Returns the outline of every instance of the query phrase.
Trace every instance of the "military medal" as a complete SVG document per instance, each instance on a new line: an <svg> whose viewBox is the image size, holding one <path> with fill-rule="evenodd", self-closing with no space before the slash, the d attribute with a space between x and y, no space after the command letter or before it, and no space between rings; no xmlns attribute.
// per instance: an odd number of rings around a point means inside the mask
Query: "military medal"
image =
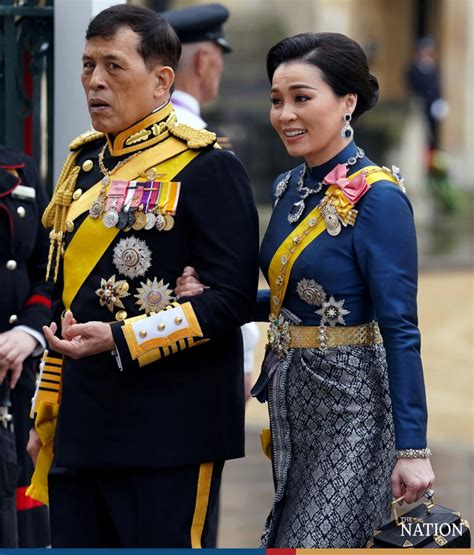
<svg viewBox="0 0 474 555"><path fill-rule="evenodd" d="M110 190L105 208L106 212L103 218L103 223L105 227L110 228L115 227L119 220L119 216L124 200L128 185L128 181L112 181Z"/></svg>
<svg viewBox="0 0 474 555"><path fill-rule="evenodd" d="M340 234L342 227L338 217L337 211L332 205L328 203L323 207L322 211L322 215L325 222L328 234L332 236L336 236Z"/></svg>
<svg viewBox="0 0 474 555"><path fill-rule="evenodd" d="M165 220L165 225L164 230L166 231L170 231L174 226L174 220L173 216L167 214L167 215L164 216Z"/></svg>
<svg viewBox="0 0 474 555"><path fill-rule="evenodd" d="M94 200L89 210L89 214L91 218L96 219L101 215L104 209L105 205L104 199L100 196L95 200Z"/></svg>
<svg viewBox="0 0 474 555"><path fill-rule="evenodd" d="M93 202L89 210L90 217L97 219L101 215L105 208L106 190L110 180L110 176L122 166L138 155L140 151L134 153L117 163L115 167L111 170L107 169L104 164L104 159L105 151L107 148L107 141L98 155L98 162L99 168L103 176L101 189L97 198Z"/></svg>
<svg viewBox="0 0 474 555"><path fill-rule="evenodd" d="M147 230L151 230L155 225L156 221L156 217L153 211L158 197L159 187L155 187L156 183L152 181L146 184L149 186L145 188L143 195L143 199L145 202L146 207L145 208L146 221L144 229Z"/></svg>
<svg viewBox="0 0 474 555"><path fill-rule="evenodd" d="M132 227L135 221L135 212L129 211L127 215L128 216L128 220L127 227L130 228Z"/></svg>
<svg viewBox="0 0 474 555"><path fill-rule="evenodd" d="M120 212L118 221L116 225L117 229L129 230L136 219L133 216L133 220L129 219L130 209L132 200L135 195L136 186L136 182L132 181L128 183L127 190L125 198L121 212Z"/></svg>
<svg viewBox="0 0 474 555"><path fill-rule="evenodd" d="M132 236L121 240L117 244L114 249L113 262L119 273L133 279L134 278L144 275L151 265L151 252L145 242Z"/></svg>
<svg viewBox="0 0 474 555"><path fill-rule="evenodd" d="M106 306L109 311L113 312L114 307L125 308L121 300L123 298L129 296L129 284L124 280L116 281L115 275L113 275L107 280L101 277L101 287L94 292L99 296L101 306Z"/></svg>
<svg viewBox="0 0 474 555"><path fill-rule="evenodd" d="M119 219L119 216L116 209L116 202L114 202L107 211L103 217L102 220L105 227L110 228L115 227Z"/></svg>
<svg viewBox="0 0 474 555"><path fill-rule="evenodd" d="M146 215L146 219L145 230L150 230L155 226L156 220L156 216L152 213L154 212L148 212Z"/></svg>
<svg viewBox="0 0 474 555"><path fill-rule="evenodd" d="M132 226L133 230L143 230L146 224L146 216L142 210L138 210L134 215L135 216L135 220Z"/></svg>
<svg viewBox="0 0 474 555"><path fill-rule="evenodd" d="M129 218L128 213L129 212L121 212L118 216L117 223L114 225L119 229L125 229L128 225Z"/></svg>
<svg viewBox="0 0 474 555"><path fill-rule="evenodd" d="M162 310L169 305L172 299L172 290L168 289L169 284L164 284L163 280L157 281L156 276L152 281L148 278L146 283L141 282L141 287L137 288L137 294L133 295L138 299L135 304L139 305L140 309L145 311L145 313L156 312Z"/></svg>
<svg viewBox="0 0 474 555"><path fill-rule="evenodd" d="M159 212L156 216L156 219L155 226L158 231L162 231L164 230L166 225L166 221L165 216L160 213Z"/></svg>

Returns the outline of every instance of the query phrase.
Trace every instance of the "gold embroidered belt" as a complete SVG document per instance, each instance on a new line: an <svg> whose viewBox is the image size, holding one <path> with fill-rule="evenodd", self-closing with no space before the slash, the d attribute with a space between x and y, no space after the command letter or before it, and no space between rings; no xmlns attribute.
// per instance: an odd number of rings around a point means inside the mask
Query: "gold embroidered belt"
<svg viewBox="0 0 474 555"><path fill-rule="evenodd" d="M342 326L338 327L318 326L292 326L281 318L279 320L272 322L269 328L268 333L269 342L272 349L281 355L285 355L289 349L297 349L313 348L322 349L341 346L351 345L372 346L383 342L377 322L373 322L356 326Z"/></svg>

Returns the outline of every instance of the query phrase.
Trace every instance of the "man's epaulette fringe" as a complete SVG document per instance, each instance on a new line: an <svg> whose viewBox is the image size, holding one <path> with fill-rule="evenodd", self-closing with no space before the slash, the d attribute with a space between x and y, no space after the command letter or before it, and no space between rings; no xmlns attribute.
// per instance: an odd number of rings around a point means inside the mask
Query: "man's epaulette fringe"
<svg viewBox="0 0 474 555"><path fill-rule="evenodd" d="M54 275L52 279L57 280L60 259L63 254L63 241L66 230L66 223L67 213L72 201L78 175L80 171L80 167L75 164L78 155L82 146L104 137L103 133L92 131L88 131L80 135L70 143L69 147L71 151L67 158L57 182L53 195L42 217L42 225L46 228L52 228L50 235L50 244L46 274L46 280L48 280L51 273L51 267L55 257Z"/></svg>
<svg viewBox="0 0 474 555"><path fill-rule="evenodd" d="M204 129L197 129L177 121L175 114L172 114L166 123L169 133L173 136L187 143L187 146L191 149L196 149L205 148L215 144L217 140L217 137L215 133Z"/></svg>

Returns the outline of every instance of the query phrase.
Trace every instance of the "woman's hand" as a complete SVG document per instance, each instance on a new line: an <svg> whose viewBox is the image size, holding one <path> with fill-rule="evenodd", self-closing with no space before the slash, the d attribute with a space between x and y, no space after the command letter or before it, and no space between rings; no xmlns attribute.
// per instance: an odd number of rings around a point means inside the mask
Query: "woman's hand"
<svg viewBox="0 0 474 555"><path fill-rule="evenodd" d="M183 271L182 275L178 279L177 277L176 286L174 292L177 298L185 296L189 296L198 295L202 294L208 287L202 284L199 280L199 276L197 272L194 268L190 266L186 266Z"/></svg>
<svg viewBox="0 0 474 555"><path fill-rule="evenodd" d="M431 489L435 478L429 458L417 458L413 459L405 458L399 458L397 462L391 476L393 498L397 499L403 496L407 503L412 503L421 498L423 494L427 489Z"/></svg>
<svg viewBox="0 0 474 555"><path fill-rule="evenodd" d="M41 447L42 447L42 443L40 439L38 434L34 428L31 428L29 434L29 438L27 446L27 451L31 458L35 467L37 460Z"/></svg>

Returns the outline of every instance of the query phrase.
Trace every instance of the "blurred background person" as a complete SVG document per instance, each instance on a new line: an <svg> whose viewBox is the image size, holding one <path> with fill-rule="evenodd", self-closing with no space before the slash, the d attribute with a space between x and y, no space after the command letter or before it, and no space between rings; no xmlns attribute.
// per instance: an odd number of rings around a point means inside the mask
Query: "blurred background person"
<svg viewBox="0 0 474 555"><path fill-rule="evenodd" d="M440 76L437 59L436 47L433 38L429 37L422 37L417 42L416 52L408 70L408 81L409 89L422 101L423 109L427 125L427 129L428 135L427 140L430 150L439 149L440 145L439 128L440 121L446 117L449 109L446 101L442 98Z"/></svg>
<svg viewBox="0 0 474 555"><path fill-rule="evenodd" d="M2 288L0 298L0 547L43 547L50 544L47 507L24 495L33 471L32 461L25 450L32 421L29 416L39 359L45 347L41 328L50 321L50 287L44 280L49 244L48 234L40 224L40 219L47 202L46 193L31 159L24 154L0 145L0 282Z"/></svg>
<svg viewBox="0 0 474 555"><path fill-rule="evenodd" d="M435 41L432 37L426 36L418 39L415 53L407 71L407 80L410 91L420 100L426 124L427 144L425 161L429 188L439 209L445 213L455 212L458 207L457 193L450 184L448 158L441 148L440 141L440 125L449 113L449 105L442 95L441 80Z"/></svg>
<svg viewBox="0 0 474 555"><path fill-rule="evenodd" d="M219 144L224 148L230 148L229 140L206 122L201 116L201 105L218 99L222 74L224 69L223 53L231 53L232 48L224 36L223 25L229 17L229 11L221 4L214 3L194 6L165 12L162 14L173 27L182 44L182 52L175 80L175 89L171 98L179 121L198 129L205 128L217 132Z"/></svg>

